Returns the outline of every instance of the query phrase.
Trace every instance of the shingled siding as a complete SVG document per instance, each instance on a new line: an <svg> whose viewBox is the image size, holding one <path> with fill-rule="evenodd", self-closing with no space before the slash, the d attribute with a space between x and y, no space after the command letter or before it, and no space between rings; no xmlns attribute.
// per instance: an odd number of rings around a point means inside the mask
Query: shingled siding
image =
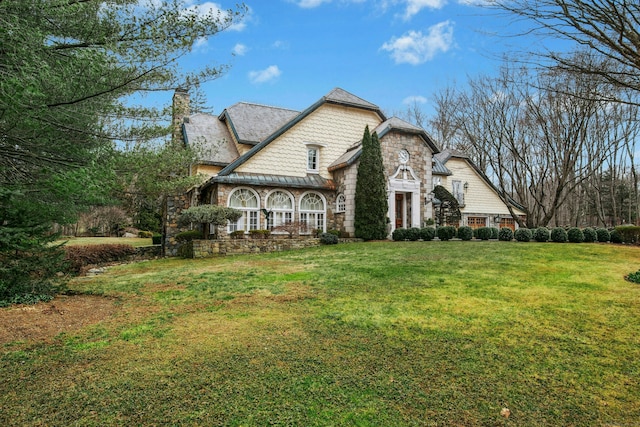
<svg viewBox="0 0 640 427"><path fill-rule="evenodd" d="M247 254L258 253L276 252L314 247L320 244L319 239L315 238L289 239L285 238L271 238L267 239L247 239L203 240L195 240L184 245L187 247L181 248L181 253L184 258L204 258L222 255Z"/></svg>
<svg viewBox="0 0 640 427"><path fill-rule="evenodd" d="M238 167L237 172L248 172L260 174L273 174L276 166L278 175L295 176L306 176L307 170L307 143L319 144L320 148L319 174L326 179L331 179L332 175L328 171L328 166L346 152L348 148L361 140L365 127L375 128L380 122L380 117L374 112L329 104L325 104L311 114L268 145L268 147L255 154L242 165Z"/></svg>

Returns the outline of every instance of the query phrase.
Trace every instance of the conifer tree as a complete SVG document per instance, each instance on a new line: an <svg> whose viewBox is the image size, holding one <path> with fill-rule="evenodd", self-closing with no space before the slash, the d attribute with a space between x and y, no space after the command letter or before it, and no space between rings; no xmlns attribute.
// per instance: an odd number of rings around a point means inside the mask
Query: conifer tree
<svg viewBox="0 0 640 427"><path fill-rule="evenodd" d="M362 143L362 152L358 167L355 200L355 236L367 240L383 239L387 238L387 222L388 204L384 171L380 142L376 132L371 135L367 125L364 132Z"/></svg>

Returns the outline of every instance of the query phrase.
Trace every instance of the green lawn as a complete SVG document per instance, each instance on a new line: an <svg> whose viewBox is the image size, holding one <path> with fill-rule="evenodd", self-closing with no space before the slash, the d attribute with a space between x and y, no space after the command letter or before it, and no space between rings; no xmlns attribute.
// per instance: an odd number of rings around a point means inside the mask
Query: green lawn
<svg viewBox="0 0 640 427"><path fill-rule="evenodd" d="M69 237L58 241L55 243L64 243L71 246L80 245L114 244L127 244L135 247L152 245L152 238L141 238L133 237L135 238L123 237Z"/></svg>
<svg viewBox="0 0 640 427"><path fill-rule="evenodd" d="M74 280L71 289L117 297L120 310L115 317L74 334L61 334L52 344L14 343L4 346L0 361L0 424L67 426L144 425L261 426L265 425L452 426L631 426L640 420L640 285L624 281L623 276L640 268L640 248L597 244L456 242L389 242L344 244L283 253L198 260L165 259L115 267L102 276ZM502 407L511 409L511 418L500 417Z"/></svg>

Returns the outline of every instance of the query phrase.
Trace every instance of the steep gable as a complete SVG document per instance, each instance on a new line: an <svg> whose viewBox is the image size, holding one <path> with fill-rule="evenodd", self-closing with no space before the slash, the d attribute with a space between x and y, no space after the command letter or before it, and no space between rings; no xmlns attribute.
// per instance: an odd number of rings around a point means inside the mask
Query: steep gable
<svg viewBox="0 0 640 427"><path fill-rule="evenodd" d="M240 102L224 110L219 117L221 121L226 122L230 130L238 143L243 144L255 145L261 142L287 123L300 114L298 111L249 103Z"/></svg>

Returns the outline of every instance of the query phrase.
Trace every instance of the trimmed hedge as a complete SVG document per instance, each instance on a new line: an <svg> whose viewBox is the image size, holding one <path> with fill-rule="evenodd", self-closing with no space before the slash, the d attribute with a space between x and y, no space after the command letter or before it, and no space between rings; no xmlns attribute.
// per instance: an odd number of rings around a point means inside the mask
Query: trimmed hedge
<svg viewBox="0 0 640 427"><path fill-rule="evenodd" d="M623 243L623 240L621 234L616 230L618 229L615 229L610 232L610 242L618 244Z"/></svg>
<svg viewBox="0 0 640 427"><path fill-rule="evenodd" d="M640 226L627 225L625 226L621 226L615 227L615 231L619 234L621 239L623 243L628 243L632 244L640 242Z"/></svg>
<svg viewBox="0 0 640 427"><path fill-rule="evenodd" d="M193 240L202 239L202 236L203 237L201 232L197 230L190 230L188 231L180 232L175 235L175 238L177 242L182 243L188 242Z"/></svg>
<svg viewBox="0 0 640 427"><path fill-rule="evenodd" d="M583 241L587 243L591 243L597 241L597 234L595 229L591 227L587 227L582 230L583 234Z"/></svg>
<svg viewBox="0 0 640 427"><path fill-rule="evenodd" d="M544 227L538 227L534 235L534 239L538 242L545 242L549 241L550 237L550 232L548 228Z"/></svg>
<svg viewBox="0 0 640 427"><path fill-rule="evenodd" d="M392 237L393 241L404 241L407 237L407 230L403 228L396 228L392 233Z"/></svg>
<svg viewBox="0 0 640 427"><path fill-rule="evenodd" d="M509 241L513 240L513 232L512 228L504 227L499 230L499 234L498 237L500 241Z"/></svg>
<svg viewBox="0 0 640 427"><path fill-rule="evenodd" d="M77 273L81 272L83 267L90 265L98 265L112 262L128 260L131 256L135 254L135 250L133 246L125 244L100 244L96 245L90 245L68 246L64 247L65 253L65 259L68 261L70 270Z"/></svg>
<svg viewBox="0 0 640 427"><path fill-rule="evenodd" d="M152 244L154 245L158 245L162 243L162 236L163 235L155 233L157 234L153 234L152 239Z"/></svg>
<svg viewBox="0 0 640 427"><path fill-rule="evenodd" d="M320 236L320 241L322 244L329 245L336 244L340 241L337 235L332 233L322 233Z"/></svg>
<svg viewBox="0 0 640 427"><path fill-rule="evenodd" d="M499 229L495 227L490 227L491 235L491 239L498 239L499 237Z"/></svg>
<svg viewBox="0 0 640 427"><path fill-rule="evenodd" d="M585 240L583 231L579 228L575 227L571 227L567 232L567 237L569 242L574 243L581 243Z"/></svg>
<svg viewBox="0 0 640 427"><path fill-rule="evenodd" d="M556 227L551 230L551 234L550 235L551 241L558 243L563 243L567 242L568 238L567 232L564 228L560 227Z"/></svg>
<svg viewBox="0 0 640 427"><path fill-rule="evenodd" d="M515 231L514 236L515 240L521 242L528 242L532 240L533 236L533 234L531 230L527 228L519 228Z"/></svg>
<svg viewBox="0 0 640 427"><path fill-rule="evenodd" d="M458 228L457 233L457 237L464 241L468 241L472 239L473 237L473 230L471 227L467 226L462 226Z"/></svg>
<svg viewBox="0 0 640 427"><path fill-rule="evenodd" d="M440 226L436 231L438 238L443 241L447 241L455 237L456 235L456 228L453 226Z"/></svg>
<svg viewBox="0 0 640 427"><path fill-rule="evenodd" d="M602 243L609 242L610 240L610 233L607 229L603 228L599 228L596 230L597 240L597 241Z"/></svg>
<svg viewBox="0 0 640 427"><path fill-rule="evenodd" d="M492 238L492 231L490 227L481 227L476 229L476 237L479 239L484 240L488 240Z"/></svg>
<svg viewBox="0 0 640 427"><path fill-rule="evenodd" d="M436 229L433 227L424 227L420 229L420 238L425 241L432 241L436 236Z"/></svg>

